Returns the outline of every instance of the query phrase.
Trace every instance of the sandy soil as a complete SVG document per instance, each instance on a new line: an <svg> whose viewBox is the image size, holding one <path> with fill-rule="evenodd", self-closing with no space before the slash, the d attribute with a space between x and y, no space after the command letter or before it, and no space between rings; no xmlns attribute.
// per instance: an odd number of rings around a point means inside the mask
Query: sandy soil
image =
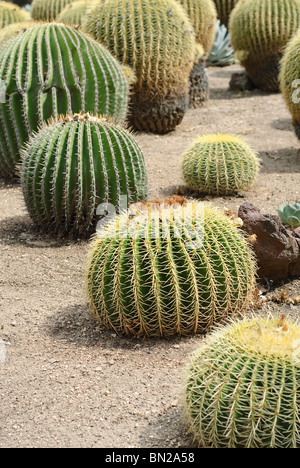
<svg viewBox="0 0 300 468"><path fill-rule="evenodd" d="M0 365L0 447L57 447L107 447L111 448L136 447L194 447L184 425L179 398L185 367L191 352L197 348L204 337L175 338L171 340L131 339L119 337L97 325L89 315L84 288L84 271L88 242L61 242L39 236L27 215L19 186L0 185L0 247L1 251L0 288ZM180 170L181 154L194 138L202 133L225 132L240 135L258 151L262 160L262 171L257 183L251 191L235 197L213 199L213 203L236 210L244 200L249 200L265 212L274 213L281 202L300 200L300 145L293 132L289 115L280 94L265 94L258 91L241 93L229 91L228 86L231 74L239 66L232 66L224 69L210 68L209 72L211 99L205 108L188 111L181 125L171 134L164 136L140 134L136 137L145 154L149 176L149 198L161 198L185 189ZM300 306L269 302L258 313L281 312L292 315L300 314ZM291 295L299 293L300 280L296 280L283 285L270 285L277 293L284 287ZM6 360L4 361L3 342L5 343ZM266 285L261 283L260 288L265 289Z"/></svg>

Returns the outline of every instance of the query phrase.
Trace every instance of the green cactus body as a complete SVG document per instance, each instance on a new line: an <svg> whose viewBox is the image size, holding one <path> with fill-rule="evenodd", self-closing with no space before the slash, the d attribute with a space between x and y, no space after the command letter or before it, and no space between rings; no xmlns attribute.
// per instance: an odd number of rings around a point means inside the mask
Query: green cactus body
<svg viewBox="0 0 300 468"><path fill-rule="evenodd" d="M104 47L86 35L66 25L51 23L46 23L34 26L6 43L5 51L0 62L0 78L5 86L5 102L0 104L0 176L7 178L14 176L16 166L20 161L19 152L22 146L28 139L32 132L37 130L43 123L52 117L74 113L89 112L94 115L100 115L111 116L117 120L124 120L127 111L128 93L128 83L119 63Z"/></svg>
<svg viewBox="0 0 300 468"><path fill-rule="evenodd" d="M68 4L76 0L33 0L31 7L31 14L32 18L36 21L40 21L49 22L56 21L59 14L65 7Z"/></svg>
<svg viewBox="0 0 300 468"><path fill-rule="evenodd" d="M231 42L236 54L236 57L245 68L251 80L255 86L263 90L268 91L275 92L279 91L279 64L286 46L288 42L296 32L300 25L300 0L240 0L231 13L229 26L231 38Z"/></svg>
<svg viewBox="0 0 300 468"><path fill-rule="evenodd" d="M71 26L76 26L81 27L84 17L88 12L97 2L97 0L91 0L93 1L85 0L73 1L67 5L65 7L59 14L57 17L57 21L61 23L67 24Z"/></svg>
<svg viewBox="0 0 300 468"><path fill-rule="evenodd" d="M96 214L103 215L113 205L116 212L127 208L128 204L147 198L147 179L143 154L132 135L121 126L102 118L98 118L87 115L75 115L51 123L45 126L30 139L22 153L21 181L25 202L31 217L38 226L54 233L73 235L85 235L95 228ZM102 204L103 208L97 214L97 208Z"/></svg>
<svg viewBox="0 0 300 468"><path fill-rule="evenodd" d="M283 204L278 210L278 214L283 224L290 226L294 229L300 227L300 202L293 204L287 203Z"/></svg>
<svg viewBox="0 0 300 468"><path fill-rule="evenodd" d="M4 1L0 1L0 30L6 26L14 23L24 21L28 21L30 18L30 14L27 12L21 9L20 7L13 3Z"/></svg>
<svg viewBox="0 0 300 468"><path fill-rule="evenodd" d="M235 136L224 134L203 135L196 139L183 155L182 162L182 168L184 179L188 187L192 190L202 193L214 195L225 195L237 193L241 190L247 190L254 182L259 172L259 160L255 152L241 139Z"/></svg>
<svg viewBox="0 0 300 468"><path fill-rule="evenodd" d="M145 210L134 212L130 211L108 223L104 230L99 231L91 246L87 270L87 288L93 315L108 328L114 330L118 333L130 335L163 336L187 335L206 332L217 322L241 310L247 306L252 295L255 281L255 264L249 247L240 231L229 218L216 208L192 201L182 204L174 204L148 205Z"/></svg>
<svg viewBox="0 0 300 468"><path fill-rule="evenodd" d="M217 20L217 15L216 8L214 4L213 0L179 0L179 3L184 7L187 12L190 19L196 35L197 42L203 46L205 53L205 58L208 54L211 49L214 42Z"/></svg>
<svg viewBox="0 0 300 468"><path fill-rule="evenodd" d="M299 96L300 74L299 56L300 52L300 32L297 32L289 42L286 48L281 62L280 71L280 89L288 109L291 113L293 126L298 139L300 140L300 100Z"/></svg>
<svg viewBox="0 0 300 468"><path fill-rule="evenodd" d="M206 339L204 344L193 356L187 370L183 394L187 425L200 447L229 448L300 448L300 424L299 420L300 402L300 326L291 320L286 322L283 317L279 318L256 317L235 322L215 331Z"/></svg>
<svg viewBox="0 0 300 468"><path fill-rule="evenodd" d="M106 46L121 63L132 68L136 76L136 81L132 87L132 91L128 118L131 125L138 130L143 130L158 133L165 133L175 128L181 121L188 107L189 101L189 76L194 64L196 53L196 40L192 25L184 8L174 0L137 0L133 2L129 0L103 0L87 16L82 28Z"/></svg>
<svg viewBox="0 0 300 468"><path fill-rule="evenodd" d="M237 4L238 0L214 0L214 2L216 6L218 18L220 19L221 23L227 27L228 25L229 20L231 12L235 6Z"/></svg>

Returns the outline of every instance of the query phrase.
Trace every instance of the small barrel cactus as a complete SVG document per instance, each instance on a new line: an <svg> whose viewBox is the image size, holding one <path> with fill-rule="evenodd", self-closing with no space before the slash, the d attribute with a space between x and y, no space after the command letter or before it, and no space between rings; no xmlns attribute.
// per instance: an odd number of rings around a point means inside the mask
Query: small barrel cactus
<svg viewBox="0 0 300 468"><path fill-rule="evenodd" d="M300 402L300 324L281 316L272 318L260 317L245 318L218 329L211 334L193 356L187 370L183 393L187 424L196 441L200 447L227 448L300 448L300 424L299 420Z"/></svg>
<svg viewBox="0 0 300 468"><path fill-rule="evenodd" d="M289 42L286 48L281 62L279 79L280 77L280 89L288 109L290 111L292 118L292 122L297 137L300 141L300 67L300 63L299 59L300 49L300 32L299 30Z"/></svg>
<svg viewBox="0 0 300 468"><path fill-rule="evenodd" d="M102 118L79 114L51 122L31 137L22 153L21 181L25 202L31 217L40 228L62 235L86 235L94 228L98 206L103 204L102 215L109 209L109 204L114 205L116 212L127 208L128 204L146 199L147 194L147 179L143 154L132 135L121 126ZM126 205L122 202L125 195Z"/></svg>
<svg viewBox="0 0 300 468"><path fill-rule="evenodd" d="M57 17L57 22L63 23L72 26L82 27L81 26L85 16L90 9L96 4L98 0L91 0L93 1L85 0L77 0L67 4L63 10L61 11Z"/></svg>
<svg viewBox="0 0 300 468"><path fill-rule="evenodd" d="M133 2L129 0L103 0L87 15L82 28L93 37L106 46L115 57L124 65L131 66L136 76L136 81L132 87L128 118L130 125L139 130L157 133L166 133L174 129L181 121L189 105L189 77L196 58L197 48L195 34L189 18L183 7L175 0L137 0Z"/></svg>
<svg viewBox="0 0 300 468"><path fill-rule="evenodd" d="M253 293L256 266L249 246L238 227L220 210L212 206L193 201L174 201L170 199L164 203L147 204L144 210L129 211L107 223L103 229L99 231L92 244L87 269L87 287L92 313L102 324L120 334L168 337L178 335L188 335L207 332L215 323L242 310L248 306Z"/></svg>
<svg viewBox="0 0 300 468"><path fill-rule="evenodd" d="M232 45L236 53L236 57L245 68L248 75L255 86L265 91L274 92L279 91L279 65L285 48L288 42L296 32L300 26L300 0L240 0L231 13L229 27Z"/></svg>
<svg viewBox="0 0 300 468"><path fill-rule="evenodd" d="M283 204L278 210L278 214L281 220L284 225L290 226L294 229L300 227L300 202L292 204L288 203Z"/></svg>
<svg viewBox="0 0 300 468"><path fill-rule="evenodd" d="M75 0L33 0L31 7L31 15L34 20L37 21L49 22L56 21L58 15L64 8L68 4Z"/></svg>
<svg viewBox="0 0 300 468"><path fill-rule="evenodd" d="M4 1L0 1L0 30L6 26L14 23L24 21L28 21L30 18L30 14L27 12L21 9L20 7L13 3Z"/></svg>
<svg viewBox="0 0 300 468"><path fill-rule="evenodd" d="M259 171L259 160L252 148L241 139L235 136L224 134L203 135L196 139L183 155L182 164L182 168L184 179L188 187L192 190L202 193L214 195L226 195L237 193L241 190L246 190L254 183Z"/></svg>
<svg viewBox="0 0 300 468"><path fill-rule="evenodd" d="M214 0L214 2L216 6L218 18L219 18L221 23L227 27L228 25L229 20L231 12L235 6L237 4L238 0Z"/></svg>
<svg viewBox="0 0 300 468"><path fill-rule="evenodd" d="M28 139L32 132L37 130L43 123L52 117L81 112L89 112L94 115L110 116L120 121L125 119L128 100L128 82L119 63L105 48L85 34L78 31L74 28L62 24L48 23L40 23L11 39L5 45L0 64L0 81L4 83L5 99L0 105L0 176L7 179L15 175L16 164L20 162L19 150Z"/></svg>

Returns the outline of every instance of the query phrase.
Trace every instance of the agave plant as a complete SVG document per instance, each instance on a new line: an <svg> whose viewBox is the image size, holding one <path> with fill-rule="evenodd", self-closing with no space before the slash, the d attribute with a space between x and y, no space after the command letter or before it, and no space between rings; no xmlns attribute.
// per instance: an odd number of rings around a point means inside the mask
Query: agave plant
<svg viewBox="0 0 300 468"><path fill-rule="evenodd" d="M219 19L217 23L215 39L212 47L206 61L207 66L219 66L221 67L230 65L235 62L234 51L231 45L230 35L225 25L221 24Z"/></svg>
<svg viewBox="0 0 300 468"><path fill-rule="evenodd" d="M283 204L278 210L278 214L283 224L291 226L293 229L296 228L300 227L300 202L294 203L296 204L291 204L287 202L287 203Z"/></svg>

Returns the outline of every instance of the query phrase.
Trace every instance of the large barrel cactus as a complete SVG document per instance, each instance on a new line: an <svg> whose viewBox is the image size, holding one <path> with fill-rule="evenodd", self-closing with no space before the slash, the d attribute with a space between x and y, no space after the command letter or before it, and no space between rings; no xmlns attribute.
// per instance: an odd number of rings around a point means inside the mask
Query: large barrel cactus
<svg viewBox="0 0 300 468"><path fill-rule="evenodd" d="M30 18L30 14L25 11L20 8L20 7L13 3L4 1L0 1L0 29L4 28L4 27L13 23L24 21L28 21Z"/></svg>
<svg viewBox="0 0 300 468"><path fill-rule="evenodd" d="M218 18L220 19L221 23L227 27L228 25L229 20L231 12L239 0L214 0L214 2L216 6Z"/></svg>
<svg viewBox="0 0 300 468"><path fill-rule="evenodd" d="M34 26L7 43L0 62L0 79L4 84L5 102L0 103L0 176L8 178L14 175L16 164L20 161L19 150L33 132L48 119L55 116L83 112L110 116L122 121L126 116L128 97L128 83L119 63L104 47L86 35L66 25L51 23L46 23Z"/></svg>
<svg viewBox="0 0 300 468"><path fill-rule="evenodd" d="M234 322L212 333L191 359L184 386L184 402L188 427L200 447L229 448L300 448L300 325L292 320L287 320L283 316L273 318L255 317Z"/></svg>
<svg viewBox="0 0 300 468"><path fill-rule="evenodd" d="M102 118L96 118L86 114L66 117L45 126L31 138L25 146L21 171L21 180L24 197L30 216L39 227L53 233L75 235L85 235L95 228L96 214L103 215L113 206L116 212L127 208L128 204L147 199L147 178L143 154L132 135L121 126Z"/></svg>
<svg viewBox="0 0 300 468"><path fill-rule="evenodd" d="M196 40L192 25L185 10L176 0L137 0L133 2L129 0L102 0L87 16L83 29L108 48L122 64L132 67L136 76L136 81L132 88L131 98L128 118L131 125L138 130L142 130L157 133L165 133L173 129L181 122L189 104L189 77L196 58Z"/></svg>
<svg viewBox="0 0 300 468"><path fill-rule="evenodd" d="M224 134L211 134L198 137L183 154L182 163L183 176L188 187L200 193L215 195L229 195L240 191L249 189L255 181L258 174L260 165L259 160L254 150L245 142L240 138L232 135Z"/></svg>
<svg viewBox="0 0 300 468"><path fill-rule="evenodd" d="M245 68L248 75L256 87L269 92L275 92L279 91L279 64L286 46L288 42L296 32L300 25L300 0L240 0L231 13L229 26L232 45L236 53L237 58Z"/></svg>
<svg viewBox="0 0 300 468"><path fill-rule="evenodd" d="M248 305L253 292L255 277L255 264L252 253L246 241L234 222L214 207L193 201L171 204L169 200L162 204L148 204L144 210L129 211L109 222L105 228L99 231L92 244L87 269L87 285L92 314L103 324L119 333L130 335L163 336L185 335L208 332L215 323L241 310Z"/></svg>
<svg viewBox="0 0 300 468"><path fill-rule="evenodd" d="M280 73L280 88L284 99L292 117L292 122L296 135L300 141L300 59L299 61L300 53L300 32L297 32L288 44L286 48L281 62Z"/></svg>
<svg viewBox="0 0 300 468"><path fill-rule="evenodd" d="M75 0L33 0L31 7L31 15L34 20L39 21L49 22L56 21L59 14L64 8L68 4Z"/></svg>
<svg viewBox="0 0 300 468"><path fill-rule="evenodd" d="M5 52L5 48L1 47L2 44L20 33L24 32L28 29L35 25L36 23L31 20L27 21L25 21L13 23L7 26L0 30L0 55L4 54Z"/></svg>

